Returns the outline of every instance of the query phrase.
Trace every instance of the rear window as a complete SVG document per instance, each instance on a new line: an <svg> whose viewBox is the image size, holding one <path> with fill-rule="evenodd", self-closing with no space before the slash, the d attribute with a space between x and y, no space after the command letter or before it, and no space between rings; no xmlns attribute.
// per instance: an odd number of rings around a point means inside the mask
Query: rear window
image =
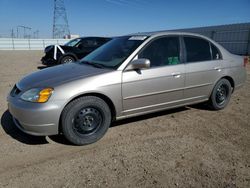
<svg viewBox="0 0 250 188"><path fill-rule="evenodd" d="M207 41L203 39L191 37L184 37L185 46L186 50L186 54L187 62L193 62L204 61L211 60L210 46L208 41Z"/></svg>

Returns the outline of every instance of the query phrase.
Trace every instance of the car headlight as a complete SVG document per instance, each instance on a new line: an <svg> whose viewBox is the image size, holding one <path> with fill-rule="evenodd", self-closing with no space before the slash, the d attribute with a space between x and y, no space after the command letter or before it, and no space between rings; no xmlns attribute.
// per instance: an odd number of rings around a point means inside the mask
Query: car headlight
<svg viewBox="0 0 250 188"><path fill-rule="evenodd" d="M34 89L31 89L23 93L20 98L25 101L41 103L43 103L47 102L51 95L52 95L53 91L53 89L51 88L45 88L41 89L37 88L32 88Z"/></svg>

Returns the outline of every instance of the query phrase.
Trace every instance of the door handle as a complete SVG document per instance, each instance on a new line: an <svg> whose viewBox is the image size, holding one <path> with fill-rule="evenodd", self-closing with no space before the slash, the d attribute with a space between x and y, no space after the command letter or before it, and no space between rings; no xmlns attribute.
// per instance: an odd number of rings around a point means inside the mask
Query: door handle
<svg viewBox="0 0 250 188"><path fill-rule="evenodd" d="M180 78L181 77L181 73L179 72L175 72L171 74L172 76L176 78Z"/></svg>
<svg viewBox="0 0 250 188"><path fill-rule="evenodd" d="M214 67L214 70L217 70L219 73L221 71L221 67Z"/></svg>

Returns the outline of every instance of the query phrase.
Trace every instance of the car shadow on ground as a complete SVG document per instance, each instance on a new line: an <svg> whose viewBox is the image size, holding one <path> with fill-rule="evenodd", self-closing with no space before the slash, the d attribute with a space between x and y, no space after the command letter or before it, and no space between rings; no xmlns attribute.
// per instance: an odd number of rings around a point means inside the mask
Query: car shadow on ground
<svg viewBox="0 0 250 188"><path fill-rule="evenodd" d="M180 112L185 111L190 109L186 107L178 107L180 108L168 109L170 110L165 110L158 112L151 113L144 115L142 115L121 120L116 121L112 123L110 127L114 127L119 126L126 124L135 122L145 120L152 118L168 115L171 115L171 117L174 117L174 114Z"/></svg>
<svg viewBox="0 0 250 188"><path fill-rule="evenodd" d="M8 110L4 112L1 118L1 123L2 127L6 134L7 134L13 138L14 139L22 143L30 145L39 145L46 144L50 143L46 140L46 137L42 136L35 136L29 135L23 132L17 128L12 119L12 117Z"/></svg>
<svg viewBox="0 0 250 188"><path fill-rule="evenodd" d="M46 137L44 136L35 136L29 135L23 132L17 128L12 119L12 117L9 111L7 109L3 114L1 118L1 123L2 127L6 134L10 135L12 138L22 143L29 145L40 145L47 144L49 143ZM145 120L156 117L168 115L171 115L171 117L174 117L174 114L183 111L189 110L189 108L183 107L174 109L168 110L166 110L149 114L139 116L113 122L110 127L111 128L118 126L124 125L126 124L135 122ZM68 145L73 145L62 135L56 135L52 136L48 136L48 138L55 142L59 144Z"/></svg>
<svg viewBox="0 0 250 188"><path fill-rule="evenodd" d="M75 146L75 145L71 143L61 134L58 135L48 136L52 141L58 143L58 144L67 145Z"/></svg>
<svg viewBox="0 0 250 188"><path fill-rule="evenodd" d="M187 106L190 108L201 110L206 111L213 111L207 102L203 102L205 103L200 103Z"/></svg>
<svg viewBox="0 0 250 188"><path fill-rule="evenodd" d="M40 65L36 67L38 68L37 69L41 70L51 67L53 67L53 65Z"/></svg>

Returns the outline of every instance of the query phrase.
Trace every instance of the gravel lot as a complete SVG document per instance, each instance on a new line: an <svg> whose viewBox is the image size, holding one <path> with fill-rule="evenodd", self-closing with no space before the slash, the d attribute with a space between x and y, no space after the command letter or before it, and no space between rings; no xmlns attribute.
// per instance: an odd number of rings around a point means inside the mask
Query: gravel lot
<svg viewBox="0 0 250 188"><path fill-rule="evenodd" d="M43 52L39 51L0 51L0 112L1 116L0 141L0 187L133 187L250 187L250 69L248 64L248 79L244 87L234 93L231 102L224 111L210 111L200 105L186 107L152 114L115 123L101 140L94 144L81 147L70 145L62 136L42 137L35 137L24 134L15 127L7 110L6 96L15 83L26 74L42 68L40 62Z"/></svg>

